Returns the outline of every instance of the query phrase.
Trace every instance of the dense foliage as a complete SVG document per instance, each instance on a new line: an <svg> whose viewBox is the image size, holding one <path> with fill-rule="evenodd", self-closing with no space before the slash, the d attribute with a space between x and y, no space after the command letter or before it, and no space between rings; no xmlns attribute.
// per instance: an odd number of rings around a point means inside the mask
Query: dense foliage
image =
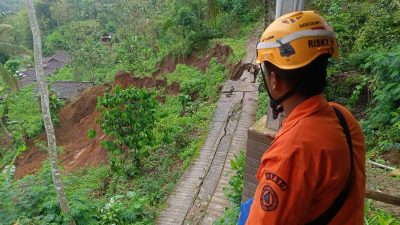
<svg viewBox="0 0 400 225"><path fill-rule="evenodd" d="M255 0L213 1L211 5L206 4L206 0L196 1L171 0L165 1L126 1L122 0L112 1L108 0L100 1L85 0L81 1L68 1L64 0L56 1L40 0L35 3L36 9L43 38L43 50L45 55L53 54L57 51L62 50L69 52L74 59L71 65L75 80L87 80L101 82L112 78L109 74L111 67L135 72L142 75L149 74L155 69L155 65L167 55L189 55L192 51L207 49L210 39L237 36L244 27L257 21L260 14L262 4ZM10 43L32 49L32 41L25 9L21 9L9 15L5 22L12 33L6 37ZM100 38L104 32L112 33L112 41L108 44L99 43ZM6 56L2 63L6 62L10 57Z"/></svg>
<svg viewBox="0 0 400 225"><path fill-rule="evenodd" d="M103 116L99 123L110 138L103 144L109 151L111 165L79 170L62 176L71 210L70 215L62 215L56 197L47 162L37 175L27 176L20 180L5 184L5 177L0 175L1 190L0 219L3 224L64 224L71 215L78 224L152 224L161 206L184 170L197 154L204 140L222 82L226 79L225 66L212 59L205 73L194 67L178 65L174 73L165 75L168 84L177 83L180 87L180 93L171 96L164 88L148 92L134 89L123 90L118 88L99 99L99 108ZM173 58L188 55L195 51L201 56L214 43L225 43L232 46L233 54L230 60L234 63L245 55L247 35L257 18L261 6L254 0L216 1L210 6L206 1L187 1L179 0L157 1L62 0L58 1L37 0L35 6L43 41L43 51L46 56L61 50L67 52L72 58L71 62L46 78L50 83L56 81L91 81L97 83L112 81L119 70L131 71L138 76L150 76L162 60L168 56ZM22 140L21 144L29 138L35 140L43 130L39 101L33 85L29 85L7 96L7 127L14 136ZM0 42L11 48L18 46L25 47L18 50L32 49L32 38L26 11L19 0L7 7L0 5L0 11L6 11L0 18L1 29ZM33 64L32 59L23 55L14 54L2 47L0 51L0 61L12 75ZM19 149L3 145L0 149L0 168L13 163ZM56 96L52 94L53 119L57 119L57 112L63 104ZM106 32L112 33L112 40L108 43L100 43L100 37ZM86 138L96 138L95 129L88 129ZM125 160L122 170L115 168L121 159ZM43 148L46 144L36 140L36 145ZM6 135L0 129L0 139ZM140 161L140 170L138 165L134 161Z"/></svg>
<svg viewBox="0 0 400 225"><path fill-rule="evenodd" d="M155 93L144 90L132 88L123 90L116 86L114 94L108 93L98 99L97 107L102 113L102 117L100 121L101 127L106 134L112 136L112 140L102 142L103 146L109 151L109 156L111 168L114 172L122 175L133 176L140 172L141 162L143 157L149 153L145 150L154 144L154 130L156 119L156 115L157 101L155 97Z"/></svg>
<svg viewBox="0 0 400 225"><path fill-rule="evenodd" d="M383 151L388 150L400 150L400 139L399 135L400 131L400 44L386 51L386 50L375 51L368 56L362 66L363 70L374 75L370 77L374 90L372 105L368 112L368 116L363 122L363 127L364 131L368 136L367 143L370 148Z"/></svg>
<svg viewBox="0 0 400 225"><path fill-rule="evenodd" d="M158 95L165 97L165 102L156 104L153 139L155 145L139 149L147 154L142 155L140 173L135 174L134 178L126 176L112 170L110 166L104 166L79 170L73 173L63 176L68 198L71 208L71 215L61 215L47 163L38 175L25 177L0 190L0 197L5 200L0 203L0 217L7 225L17 221L21 224L62 224L66 216L73 216L77 224L153 224L160 206L164 204L168 194L174 187L183 171L190 163L198 152L204 140L210 120L215 107L215 101L218 97L218 88L225 79L225 68L214 59L205 73L195 68L179 65L175 72L167 75L167 81L172 82L177 82L184 86L195 76L199 76L204 80L203 87L197 94L202 97L195 99L189 99L190 103L197 106L192 108L190 113L181 114L182 108L179 95L168 95L165 90L159 90ZM135 89L117 89L118 94L111 92L103 101L99 101L99 106L106 100L120 100L118 105L113 101L107 103L120 107L123 102L129 104L132 96L142 100L150 98L150 103L154 103L154 93ZM123 119L134 119L133 124L140 124L140 120L145 114L129 118L125 116L118 114L122 118L109 117L109 124L103 129L112 129L117 125L124 125L124 123L116 124ZM144 109L132 109L133 113L143 112ZM124 100L124 95L129 96L128 102ZM132 136L139 133L128 133ZM92 137L96 135L92 130ZM138 135L136 139L143 139Z"/></svg>
<svg viewBox="0 0 400 225"><path fill-rule="evenodd" d="M396 0L381 0L372 2L360 0L349 1L337 0L330 2L314 0L309 2L310 7L319 10L337 32L342 59L338 62L334 62L330 70L329 80L331 84L327 89L327 97L331 100L338 101L353 109L358 117L363 119L363 130L366 135L368 150L375 150L382 151L393 150L400 151L400 141L397 135L400 131L399 124L399 112L400 108L399 93L399 77L400 72L399 59L400 19L400 6Z"/></svg>

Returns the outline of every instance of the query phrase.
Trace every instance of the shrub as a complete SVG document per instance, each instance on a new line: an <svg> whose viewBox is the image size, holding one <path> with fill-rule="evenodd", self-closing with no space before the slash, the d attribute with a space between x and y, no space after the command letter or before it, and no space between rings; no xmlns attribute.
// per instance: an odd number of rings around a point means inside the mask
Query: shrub
<svg viewBox="0 0 400 225"><path fill-rule="evenodd" d="M400 149L400 139L399 135L400 129L400 45L398 45L391 49L388 54L385 50L378 51L374 54L370 55L362 66L365 70L373 75L376 89L373 96L373 107L368 112L368 116L366 120L362 121L363 130L367 136L366 140L368 145L371 149L387 150L392 149Z"/></svg>
<svg viewBox="0 0 400 225"><path fill-rule="evenodd" d="M4 69L5 67L11 74L15 74L16 72L17 71L18 71L21 66L21 60L17 58L11 58L13 59L9 59L4 65Z"/></svg>
<svg viewBox="0 0 400 225"><path fill-rule="evenodd" d="M66 224L66 217L73 216L77 224L86 224L91 225L98 224L96 217L97 211L102 201L97 199L93 194L96 190L102 186L103 179L109 175L107 168L103 167L89 170L83 170L69 175L63 179L65 183L67 197L69 201L69 205L71 209L70 215L62 215L60 209L50 171L50 167L48 163L44 163L43 167L39 174L34 176L27 176L22 179L12 183L11 187L4 187L0 188L0 196L2 200L0 203L0 214L1 222L5 224L13 224L17 223L23 225L27 225Z"/></svg>
<svg viewBox="0 0 400 225"><path fill-rule="evenodd" d="M57 30L55 31L46 37L44 44L44 52L43 50L44 55L48 55L53 54L58 50L62 50L67 48L64 37L61 32L60 30Z"/></svg>
<svg viewBox="0 0 400 225"><path fill-rule="evenodd" d="M154 145L154 135L153 130L155 126L156 118L156 114L157 103L154 92L140 89L130 88L124 90L117 86L114 93L105 93L104 96L98 98L97 107L102 114L100 125L106 134L111 135L113 140L103 141L103 146L107 148L111 154L110 158L112 169L116 171L123 172L129 176L137 174L140 170L141 165L140 160L147 155L146 147Z"/></svg>
<svg viewBox="0 0 400 225"><path fill-rule="evenodd" d="M50 107L51 117L53 123L59 126L60 125L60 121L57 114L58 114L59 111L64 105L65 104L63 100L58 98L56 93L52 91L50 91L49 96L49 103Z"/></svg>

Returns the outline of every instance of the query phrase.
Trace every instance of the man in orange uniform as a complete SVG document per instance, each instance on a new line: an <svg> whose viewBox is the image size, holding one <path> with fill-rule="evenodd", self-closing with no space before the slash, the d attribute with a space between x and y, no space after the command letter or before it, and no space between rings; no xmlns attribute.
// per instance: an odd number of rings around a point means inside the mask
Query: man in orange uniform
<svg viewBox="0 0 400 225"><path fill-rule="evenodd" d="M365 187L365 141L359 125L351 113L344 107L338 104L327 102L322 93L326 83L326 71L329 57L338 58L338 48L335 34L324 19L315 11L293 12L278 18L266 29L257 45L257 60L261 65L264 79L275 117L281 112L285 111L285 117L281 128L272 144L262 157L260 167L256 176L259 182L247 220L247 225L301 225L306 224L355 225L362 225Z"/></svg>

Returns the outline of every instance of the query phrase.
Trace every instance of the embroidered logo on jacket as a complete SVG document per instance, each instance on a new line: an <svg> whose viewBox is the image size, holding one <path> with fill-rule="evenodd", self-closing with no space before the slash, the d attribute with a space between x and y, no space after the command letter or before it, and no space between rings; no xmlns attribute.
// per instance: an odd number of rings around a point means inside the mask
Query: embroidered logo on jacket
<svg viewBox="0 0 400 225"><path fill-rule="evenodd" d="M265 185L263 188L260 198L260 204L264 211L271 211L276 209L278 205L278 198L275 192L270 185Z"/></svg>
<svg viewBox="0 0 400 225"><path fill-rule="evenodd" d="M270 180L272 181L279 186L282 191L286 191L289 187L288 185L283 179L276 175L272 173L267 173L265 174L266 176L266 180Z"/></svg>

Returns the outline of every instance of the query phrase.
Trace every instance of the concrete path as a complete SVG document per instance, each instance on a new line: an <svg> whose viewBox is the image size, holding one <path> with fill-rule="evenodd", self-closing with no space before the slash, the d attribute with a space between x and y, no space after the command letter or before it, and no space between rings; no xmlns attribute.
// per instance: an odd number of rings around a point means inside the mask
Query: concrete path
<svg viewBox="0 0 400 225"><path fill-rule="evenodd" d="M228 80L224 85L206 141L200 152L199 156L189 169L184 173L175 190L168 199L168 207L160 214L157 224L163 225L202 224L206 225L214 223L224 212L224 208L228 206L229 202L226 198L223 191L224 187L228 187L229 177L233 172L230 165L230 160L242 150L246 150L247 134L248 129L254 124L255 120L258 97L258 88L254 80L254 75L249 71L244 71L241 77L238 81L234 81ZM255 50L256 38L251 38L248 44L247 55L244 60L245 63L254 63L255 57Z"/></svg>

